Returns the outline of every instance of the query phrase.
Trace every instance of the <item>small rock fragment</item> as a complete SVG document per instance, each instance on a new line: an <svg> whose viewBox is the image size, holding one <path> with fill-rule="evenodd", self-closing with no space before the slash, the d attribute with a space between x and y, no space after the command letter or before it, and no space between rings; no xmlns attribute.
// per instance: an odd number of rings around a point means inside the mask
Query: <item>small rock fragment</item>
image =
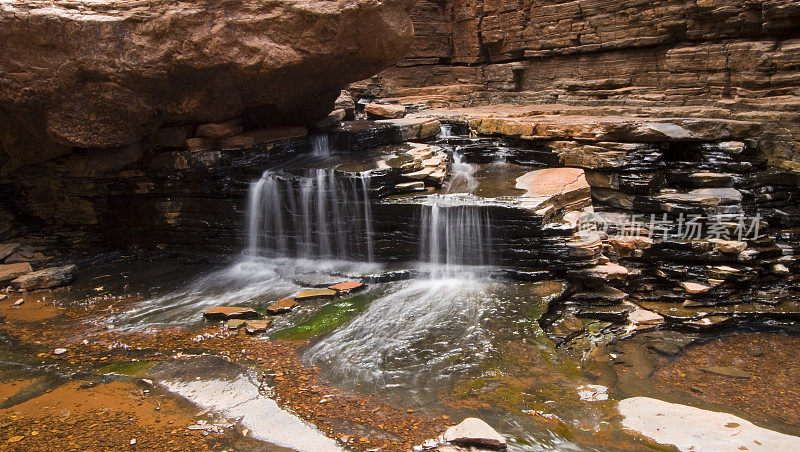
<svg viewBox="0 0 800 452"><path fill-rule="evenodd" d="M298 303L294 300L290 298L284 298L279 300L268 307L267 309L270 314L278 314L288 312L292 310Z"/></svg>
<svg viewBox="0 0 800 452"><path fill-rule="evenodd" d="M680 285L685 291L691 294L699 294L707 292L712 288L710 287L699 283L689 282L681 282Z"/></svg>
<svg viewBox="0 0 800 452"><path fill-rule="evenodd" d="M346 282L342 282L328 287L328 289L334 290L341 294L353 292L363 289L365 286L363 283L355 281L348 281Z"/></svg>
<svg viewBox="0 0 800 452"><path fill-rule="evenodd" d="M444 434L444 440L457 445L484 447L495 449L507 449L507 444L505 438L496 431L483 420L476 418L467 418L458 425L448 428Z"/></svg>
<svg viewBox="0 0 800 452"><path fill-rule="evenodd" d="M24 299L20 298L12 304L12 307L17 307L23 304L24 303Z"/></svg>
<svg viewBox="0 0 800 452"><path fill-rule="evenodd" d="M62 355L66 353L67 351L67 349L63 348L56 348L53 352L54 355Z"/></svg>
<svg viewBox="0 0 800 452"><path fill-rule="evenodd" d="M780 263L776 264L774 264L771 268L772 273L776 275L780 275L782 276L789 275L791 272L789 268L785 265Z"/></svg>
<svg viewBox="0 0 800 452"><path fill-rule="evenodd" d="M249 334L257 334L266 332L267 328L271 325L272 321L269 319L265 319L263 320L249 320L245 322L245 331Z"/></svg>
<svg viewBox="0 0 800 452"><path fill-rule="evenodd" d="M326 299L333 298L339 293L335 290L331 289L308 289L301 292L293 297L295 301L304 301L316 299Z"/></svg>
<svg viewBox="0 0 800 452"><path fill-rule="evenodd" d="M608 388L604 386L600 385L589 384L578 387L578 394L581 400L588 401L599 401L608 400Z"/></svg>
<svg viewBox="0 0 800 452"><path fill-rule="evenodd" d="M747 347L747 352L750 356L754 357L758 357L763 356L764 353L762 348L756 345L752 345Z"/></svg>

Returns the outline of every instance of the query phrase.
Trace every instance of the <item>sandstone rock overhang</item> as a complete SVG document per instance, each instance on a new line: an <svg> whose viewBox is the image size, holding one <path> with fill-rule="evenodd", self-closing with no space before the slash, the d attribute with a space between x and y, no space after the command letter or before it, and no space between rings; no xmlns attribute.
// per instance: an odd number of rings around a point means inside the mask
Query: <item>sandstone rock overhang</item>
<svg viewBox="0 0 800 452"><path fill-rule="evenodd" d="M0 0L0 142L8 158L5 170L69 153L72 148L108 148L132 144L165 123L221 122L237 116L279 124L303 124L323 117L330 111L341 88L348 83L368 77L404 57L413 37L413 26L407 13L411 0L358 0L176 1L154 0L120 1L67 0L58 2Z"/></svg>

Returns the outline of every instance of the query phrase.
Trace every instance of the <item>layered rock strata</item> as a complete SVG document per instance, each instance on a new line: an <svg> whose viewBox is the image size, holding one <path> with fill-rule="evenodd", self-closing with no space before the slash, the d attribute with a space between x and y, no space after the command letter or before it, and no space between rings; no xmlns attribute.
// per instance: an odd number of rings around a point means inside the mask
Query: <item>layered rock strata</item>
<svg viewBox="0 0 800 452"><path fill-rule="evenodd" d="M766 126L759 150L777 165L800 170L800 80L797 56L800 43L800 7L793 0L722 1L636 0L616 2L590 0L560 1L555 0L473 1L449 0L438 2L422 0L412 12L416 33L412 50L401 63L355 86L365 95L383 97L403 97L408 104L426 103L441 106L506 101L528 104L559 104L567 106L607 107L606 115L614 110L653 116L707 117L761 122Z"/></svg>

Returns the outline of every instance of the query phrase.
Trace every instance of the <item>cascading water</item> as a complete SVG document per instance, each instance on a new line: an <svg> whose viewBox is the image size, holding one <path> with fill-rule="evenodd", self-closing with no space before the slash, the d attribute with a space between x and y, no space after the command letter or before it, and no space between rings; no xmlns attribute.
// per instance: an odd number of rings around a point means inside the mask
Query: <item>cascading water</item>
<svg viewBox="0 0 800 452"><path fill-rule="evenodd" d="M400 386L408 388L422 386L433 390L434 380L444 380L480 362L490 352L491 344L482 326L485 313L492 308L493 300L487 293L494 283L483 278L486 267L491 261L490 251L491 235L488 211L468 195L431 196L421 207L420 226L420 268L428 277L403 283L397 291L379 297L372 302L364 313L313 346L307 352L304 359L311 364L325 366L348 380L366 381L387 387Z"/></svg>
<svg viewBox="0 0 800 452"><path fill-rule="evenodd" d="M485 266L490 265L490 250L491 232L488 211L479 205L469 204L471 197L462 195L444 195L430 198L431 203L421 206L420 243L420 260L423 264L423 268L434 278L450 278L465 272L473 274L482 272Z"/></svg>
<svg viewBox="0 0 800 452"><path fill-rule="evenodd" d="M468 163L462 154L456 149L453 153L453 161L450 166L450 178L443 188L446 193L473 193L478 187L478 182L474 175L477 168L476 165Z"/></svg>
<svg viewBox="0 0 800 452"><path fill-rule="evenodd" d="M309 259L365 259L372 262L374 237L370 199L370 178L368 173L348 176L329 169L314 169L305 177L297 178L268 171L250 185L248 205L248 241L247 254L251 257L297 257Z"/></svg>
<svg viewBox="0 0 800 452"><path fill-rule="evenodd" d="M453 133L453 125L448 123L441 123L440 127L439 138L442 139L451 138L455 136Z"/></svg>
<svg viewBox="0 0 800 452"><path fill-rule="evenodd" d="M317 134L312 136L312 154L316 157L329 157L331 154L331 150L329 142L329 136L326 134Z"/></svg>

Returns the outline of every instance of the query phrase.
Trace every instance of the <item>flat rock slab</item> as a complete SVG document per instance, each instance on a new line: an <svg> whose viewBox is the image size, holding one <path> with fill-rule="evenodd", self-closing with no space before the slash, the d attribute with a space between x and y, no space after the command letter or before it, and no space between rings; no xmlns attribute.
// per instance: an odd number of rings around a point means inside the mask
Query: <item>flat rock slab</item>
<svg viewBox="0 0 800 452"><path fill-rule="evenodd" d="M527 191L521 197L525 202L525 207L535 211L544 209L553 210L567 209L576 210L591 204L591 189L586 179L584 169L574 168L550 168L528 172L516 179L516 188Z"/></svg>
<svg viewBox="0 0 800 452"><path fill-rule="evenodd" d="M218 306L206 310L203 314L204 317L210 320L241 319L253 318L258 317L258 313L253 309L248 307L226 306Z"/></svg>
<svg viewBox="0 0 800 452"><path fill-rule="evenodd" d="M741 203L742 199L742 193L733 188L702 188L689 191L686 193L663 193L656 196L659 200L673 203L706 206L728 205Z"/></svg>
<svg viewBox="0 0 800 452"><path fill-rule="evenodd" d="M324 289L308 289L301 292L293 297L297 301L305 301L317 299L328 299L333 298L339 293L335 290L326 288Z"/></svg>
<svg viewBox="0 0 800 452"><path fill-rule="evenodd" d="M227 323L227 325L228 329L232 330L236 330L243 326L246 321L243 319L229 319Z"/></svg>
<svg viewBox="0 0 800 452"><path fill-rule="evenodd" d="M448 428L444 434L444 440L453 444L464 446L473 446L497 449L506 449L507 445L505 438L484 421L477 418L466 418L462 422L455 426Z"/></svg>
<svg viewBox="0 0 800 452"><path fill-rule="evenodd" d="M628 269L621 265L611 262L599 265L576 271L576 273L586 278L593 280L607 281L626 278L628 274Z"/></svg>
<svg viewBox="0 0 800 452"><path fill-rule="evenodd" d="M395 104L386 104L370 103L365 106L364 111L370 117L393 119L403 118L406 113L406 109L403 105Z"/></svg>
<svg viewBox="0 0 800 452"><path fill-rule="evenodd" d="M284 298L279 300L268 307L267 310L270 314L278 314L288 312L292 310L298 303L294 300L290 298Z"/></svg>
<svg viewBox="0 0 800 452"><path fill-rule="evenodd" d="M307 273L299 274L292 275L291 280L294 284L305 287L314 288L328 288L331 284L341 280L341 278L333 277L327 274Z"/></svg>
<svg viewBox="0 0 800 452"><path fill-rule="evenodd" d="M706 410L646 397L632 397L619 402L618 409L623 418L622 424L625 428L633 430L662 444L672 444L682 451L731 451L744 450L761 452L800 450L800 437L792 436L759 427L746 420L730 414Z"/></svg>
<svg viewBox="0 0 800 452"><path fill-rule="evenodd" d="M680 282L680 286L687 292L691 294L699 294L707 292L712 288L703 284L692 282Z"/></svg>
<svg viewBox="0 0 800 452"><path fill-rule="evenodd" d="M245 331L249 334L257 334L266 332L266 331L272 323L272 319L265 319L261 320L247 320L244 325Z"/></svg>
<svg viewBox="0 0 800 452"><path fill-rule="evenodd" d="M0 265L0 282L5 282L13 280L19 277L28 273L32 272L32 268L29 262L20 263Z"/></svg>
<svg viewBox="0 0 800 452"><path fill-rule="evenodd" d="M65 285L73 281L77 277L78 270L76 265L67 265L58 267L51 267L34 272L28 273L15 279L11 282L12 286L17 289L28 290L46 289Z"/></svg>
<svg viewBox="0 0 800 452"><path fill-rule="evenodd" d="M357 291L362 289L366 287L363 283L355 281L349 281L345 282L339 283L328 287L328 289L334 290L340 293L348 293Z"/></svg>
<svg viewBox="0 0 800 452"><path fill-rule="evenodd" d="M705 367L699 367L698 369L704 372L713 374L718 375L736 378L743 378L747 379L752 378L752 375L742 370L733 367L717 366L709 366Z"/></svg>

